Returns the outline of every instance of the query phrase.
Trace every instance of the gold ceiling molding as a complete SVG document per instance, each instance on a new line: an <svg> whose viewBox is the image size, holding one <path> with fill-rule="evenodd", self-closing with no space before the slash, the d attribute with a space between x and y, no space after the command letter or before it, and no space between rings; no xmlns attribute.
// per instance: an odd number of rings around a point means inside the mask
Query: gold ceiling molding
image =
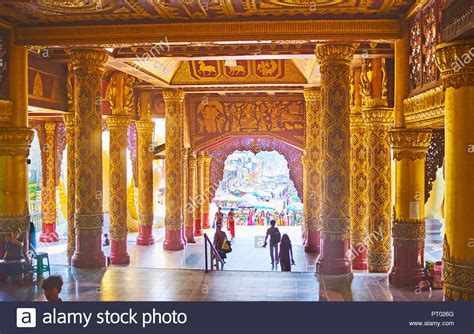
<svg viewBox="0 0 474 334"><path fill-rule="evenodd" d="M417 127L423 127L427 126L434 127L444 127L445 105L445 96L442 85L434 88L404 100L405 120L408 126Z"/></svg>
<svg viewBox="0 0 474 334"><path fill-rule="evenodd" d="M259 40L309 40L362 41L381 40L386 41L398 39L401 35L401 23L400 19L354 20L325 20L302 20L222 22L201 22L154 24L135 24L72 26L56 27L18 27L16 31L17 43L21 45L50 46L90 46L144 44L159 43L166 39L169 43L176 42L201 42Z"/></svg>

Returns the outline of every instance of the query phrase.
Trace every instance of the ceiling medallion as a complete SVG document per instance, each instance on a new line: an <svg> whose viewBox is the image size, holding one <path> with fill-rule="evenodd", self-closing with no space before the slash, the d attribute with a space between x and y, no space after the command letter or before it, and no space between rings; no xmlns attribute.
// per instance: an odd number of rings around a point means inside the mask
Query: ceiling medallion
<svg viewBox="0 0 474 334"><path fill-rule="evenodd" d="M36 4L47 9L59 11L92 11L102 9L106 6L109 1L105 0L36 0Z"/></svg>

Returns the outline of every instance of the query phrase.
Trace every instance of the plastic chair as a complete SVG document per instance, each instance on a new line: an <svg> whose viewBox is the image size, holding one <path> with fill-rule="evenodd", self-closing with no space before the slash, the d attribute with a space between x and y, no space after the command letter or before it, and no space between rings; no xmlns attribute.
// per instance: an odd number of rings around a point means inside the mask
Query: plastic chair
<svg viewBox="0 0 474 334"><path fill-rule="evenodd" d="M48 272L49 276L51 274L50 271L50 265L48 253L42 252L38 252L35 257L34 257L36 261L36 265L34 266L33 267L33 271L36 272L37 276L38 277L42 276L43 273Z"/></svg>

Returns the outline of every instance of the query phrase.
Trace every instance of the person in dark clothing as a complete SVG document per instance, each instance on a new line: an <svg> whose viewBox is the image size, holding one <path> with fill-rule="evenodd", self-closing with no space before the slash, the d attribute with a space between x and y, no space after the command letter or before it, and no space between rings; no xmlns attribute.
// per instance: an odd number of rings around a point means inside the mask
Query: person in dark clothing
<svg viewBox="0 0 474 334"><path fill-rule="evenodd" d="M216 228L216 232L215 232L213 244L215 247L219 255L223 260L226 259L226 253L223 249L223 244L228 240L227 237L226 233L222 230L222 224L217 224Z"/></svg>
<svg viewBox="0 0 474 334"><path fill-rule="evenodd" d="M4 257L4 261L18 261L25 260L24 247L24 237L23 237L20 229L18 228L16 231L11 233L11 236L6 238L6 242L5 247L6 251Z"/></svg>
<svg viewBox="0 0 474 334"><path fill-rule="evenodd" d="M43 280L41 286L44 292L44 294L47 300L51 302L59 302L63 300L60 297L60 292L61 294L63 284L63 280L61 276L57 275L53 275Z"/></svg>
<svg viewBox="0 0 474 334"><path fill-rule="evenodd" d="M105 247L110 246L110 240L108 236L108 234L104 234L103 242L103 246Z"/></svg>
<svg viewBox="0 0 474 334"><path fill-rule="evenodd" d="M36 245L37 247L36 238L36 228L33 222L30 222L29 235L29 250L31 250L36 256Z"/></svg>
<svg viewBox="0 0 474 334"><path fill-rule="evenodd" d="M276 221L272 219L270 223L271 227L267 229L267 231L263 247L266 247L268 237L270 237L270 251L271 261L272 265L277 264L278 264L279 260L278 246L280 242L281 238L281 235L279 230L276 226L275 228L276 222Z"/></svg>
<svg viewBox="0 0 474 334"><path fill-rule="evenodd" d="M287 271L287 272L291 271L291 265L295 264L293 256L291 241L288 235L284 234L281 239L279 256L281 268L281 271Z"/></svg>

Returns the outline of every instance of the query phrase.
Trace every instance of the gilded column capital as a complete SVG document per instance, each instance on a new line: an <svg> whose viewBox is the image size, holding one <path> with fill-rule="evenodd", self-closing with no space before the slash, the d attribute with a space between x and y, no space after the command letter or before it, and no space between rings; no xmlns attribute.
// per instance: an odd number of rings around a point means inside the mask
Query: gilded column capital
<svg viewBox="0 0 474 334"><path fill-rule="evenodd" d="M321 66L325 65L327 63L338 63L349 64L352 60L355 50L353 46L349 44L318 44L315 49L315 53L318 61Z"/></svg>
<svg viewBox="0 0 474 334"><path fill-rule="evenodd" d="M57 126L56 122L46 122L44 123L45 131L48 132L54 132L56 130L56 126Z"/></svg>
<svg viewBox="0 0 474 334"><path fill-rule="evenodd" d="M28 157L31 143L34 137L34 130L27 128L0 128L0 156L22 156L26 158Z"/></svg>
<svg viewBox="0 0 474 334"><path fill-rule="evenodd" d="M71 50L68 50L68 54L70 55L72 68L76 71L82 69L89 71L98 71L101 75L103 72L105 63L107 62L109 57L107 51L100 49L75 49Z"/></svg>
<svg viewBox="0 0 474 334"><path fill-rule="evenodd" d="M112 112L112 114L117 115L127 115L131 113L133 105L134 97L134 92L133 85L135 78L129 75L122 72L115 72L110 76L110 81L107 87L107 98L109 101Z"/></svg>
<svg viewBox="0 0 474 334"><path fill-rule="evenodd" d="M445 88L458 88L462 86L470 86L474 85L474 61L471 60L474 58L474 39L463 40L439 44L436 49L435 54L435 60L440 72L441 77Z"/></svg>
<svg viewBox="0 0 474 334"><path fill-rule="evenodd" d="M106 120L107 124L110 130L119 129L121 129L126 130L128 127L130 123L130 119L128 116L120 115L113 115L111 116L107 116Z"/></svg>
<svg viewBox="0 0 474 334"><path fill-rule="evenodd" d="M75 115L73 112L63 113L63 120L67 130L74 129L75 127Z"/></svg>
<svg viewBox="0 0 474 334"><path fill-rule="evenodd" d="M351 129L362 128L364 128L366 124L363 117L362 113L352 113L350 116L350 125Z"/></svg>
<svg viewBox="0 0 474 334"><path fill-rule="evenodd" d="M370 108L362 110L362 117L366 125L370 127L382 127L387 128L391 126L392 122L393 109L391 108L377 107L379 108Z"/></svg>
<svg viewBox="0 0 474 334"><path fill-rule="evenodd" d="M135 121L135 124L137 132L142 133L142 132L147 133L151 133L154 131L154 127L155 125L153 121L143 120L139 120L141 121Z"/></svg>
<svg viewBox="0 0 474 334"><path fill-rule="evenodd" d="M431 130L423 129L415 129L397 128L389 131L389 140L394 153L395 160L409 159L410 160L425 159L431 138Z"/></svg>
<svg viewBox="0 0 474 334"><path fill-rule="evenodd" d="M306 101L319 101L321 98L321 92L319 87L306 87L308 88L304 88L303 94Z"/></svg>
<svg viewBox="0 0 474 334"><path fill-rule="evenodd" d="M184 100L185 94L183 90L175 89L167 89L162 92L165 102L171 101L176 102L183 102Z"/></svg>

